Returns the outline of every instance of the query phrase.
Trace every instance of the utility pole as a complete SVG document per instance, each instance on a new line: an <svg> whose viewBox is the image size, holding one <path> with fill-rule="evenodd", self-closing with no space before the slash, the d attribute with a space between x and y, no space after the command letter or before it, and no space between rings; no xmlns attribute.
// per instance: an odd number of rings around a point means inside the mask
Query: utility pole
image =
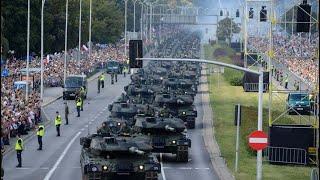
<svg viewBox="0 0 320 180"><path fill-rule="evenodd" d="M27 74L26 77L27 75L26 83L27 81L26 88L26 94L25 98L27 102L28 101L29 85L29 64L30 56L29 52L30 48L29 42L30 44L30 0L28 0L28 5L27 22L27 59L26 70Z"/></svg>
<svg viewBox="0 0 320 180"><path fill-rule="evenodd" d="M68 31L68 0L66 0L65 18L65 46L64 61L64 83L65 85L67 66L67 50L68 52L67 47Z"/></svg>
<svg viewBox="0 0 320 180"><path fill-rule="evenodd" d="M125 2L125 51L124 49L125 56L126 58L127 52L127 1L129 0L124 0Z"/></svg>
<svg viewBox="0 0 320 180"><path fill-rule="evenodd" d="M79 18L79 38L78 47L79 45L78 54L78 64L80 67L81 53L81 28L82 18L81 20L82 13L81 8L82 10L82 0L80 0L79 9L80 7Z"/></svg>
<svg viewBox="0 0 320 180"><path fill-rule="evenodd" d="M91 34L92 34L91 29L92 31L92 0L90 0L90 5L89 20L89 59L91 57L92 49Z"/></svg>
<svg viewBox="0 0 320 180"><path fill-rule="evenodd" d="M44 66L43 62L44 52L43 53L44 46L43 48L44 44L43 42L44 30L44 21L43 23L44 16L43 18L44 14L44 8L45 0L42 0L41 11L41 53L40 57L41 69L41 76L40 74L41 78L40 91L40 97L42 101L43 99L43 84L44 78L43 80Z"/></svg>
<svg viewBox="0 0 320 180"><path fill-rule="evenodd" d="M134 10L134 19L133 17L134 23L133 32L136 32L136 1L138 0L133 0Z"/></svg>

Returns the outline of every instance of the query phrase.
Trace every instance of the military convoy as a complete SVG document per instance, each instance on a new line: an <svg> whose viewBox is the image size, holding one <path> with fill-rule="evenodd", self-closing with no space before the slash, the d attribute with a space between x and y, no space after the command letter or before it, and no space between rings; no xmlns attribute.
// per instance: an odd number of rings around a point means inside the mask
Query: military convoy
<svg viewBox="0 0 320 180"><path fill-rule="evenodd" d="M188 162L189 158L189 148L191 148L191 139L188 138L187 129L195 129L197 113L194 103L200 76L201 68L200 64L188 62L165 62L151 61L145 67L140 69L135 73L131 75L131 83L124 87L124 92L116 101L109 105L110 115L104 123L97 129L97 133L83 137L79 140L82 147L80 161L83 179L92 180L108 179L115 176L126 176L135 177L135 179L154 180L158 178L158 174L161 169L160 163L156 157L157 153L171 153L177 162ZM175 46L175 39L169 38L164 42L165 46L160 45L160 51L152 53L156 56L186 58L199 58L199 54L200 42L198 33L191 34L193 41L183 38L180 48Z"/></svg>

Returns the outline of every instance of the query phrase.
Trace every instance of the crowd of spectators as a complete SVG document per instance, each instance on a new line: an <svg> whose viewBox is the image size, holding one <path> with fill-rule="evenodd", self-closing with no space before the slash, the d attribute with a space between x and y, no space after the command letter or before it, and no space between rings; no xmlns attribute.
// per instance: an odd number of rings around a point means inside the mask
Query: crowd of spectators
<svg viewBox="0 0 320 180"><path fill-rule="evenodd" d="M273 60L285 65L292 72L310 84L312 83L316 83L316 77L318 77L319 67L319 61L317 58L317 54L319 46L318 44L319 40L319 34L315 33L310 36L306 33L299 33L291 35L278 34L273 36L273 48L274 56ZM258 52L269 52L269 40L265 38L257 37L250 37L248 41L249 48L254 50Z"/></svg>
<svg viewBox="0 0 320 180"><path fill-rule="evenodd" d="M21 76L20 70L26 67L26 61L18 59L13 56L10 56L0 70L6 69L9 70L8 76L1 76L1 122L2 140L5 145L9 145L9 139L16 136L18 133L23 135L27 134L29 130L33 129L41 120L41 104L39 90L35 89L31 91L27 101L24 89L14 89L14 82L21 80L20 74ZM104 67L107 61L111 59L114 60L124 61L127 59L124 55L124 46L122 42L115 44L102 45L94 46L91 57L88 56L88 51L83 50L81 53L82 58L79 62L76 55L77 53L76 49L69 50L68 54L67 69L67 74L79 74L83 73L87 75L93 72L98 68ZM63 81L64 71L64 52L47 55L44 59L44 86L61 86ZM32 58L29 64L29 68L40 68L41 64L40 58ZM38 88L39 87L40 81L40 73L36 73L34 76L34 82Z"/></svg>
<svg viewBox="0 0 320 180"><path fill-rule="evenodd" d="M6 76L1 76L1 123L2 139L5 145L9 145L9 139L16 136L17 133L24 135L28 133L29 130L34 128L41 121L41 101L39 93L40 81L40 73L33 74L34 78L34 86L36 87L29 95L26 101L25 91L21 89L15 90L13 85L15 81L21 80L21 69L26 68L26 60L17 58L12 54L1 67L1 73L3 69L7 69L10 73ZM78 49L69 49L67 56L67 74L80 74L82 73L88 75L93 74L98 68L104 68L108 60L116 60L124 62L127 58L124 54L124 39L115 44L98 44L94 45L90 58L88 50L85 45L81 50L81 60L78 60ZM44 66L44 87L54 87L61 86L63 82L64 72L64 52L55 53L47 55L43 58ZM153 33L156 34L162 33L162 37L168 36L174 33L177 27L173 28L172 26L164 26L161 33L157 28ZM40 58L36 57L32 57L29 63L29 68L41 68L41 63ZM150 49L155 45L145 39L143 44Z"/></svg>

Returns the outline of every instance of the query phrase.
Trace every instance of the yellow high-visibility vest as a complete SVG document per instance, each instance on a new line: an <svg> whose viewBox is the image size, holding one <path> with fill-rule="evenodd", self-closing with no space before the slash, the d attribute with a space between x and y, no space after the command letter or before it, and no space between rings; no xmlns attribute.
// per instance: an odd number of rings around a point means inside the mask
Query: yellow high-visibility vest
<svg viewBox="0 0 320 180"><path fill-rule="evenodd" d="M80 107L82 103L81 100L77 100L76 105L78 107Z"/></svg>
<svg viewBox="0 0 320 180"><path fill-rule="evenodd" d="M55 125L61 125L62 122L61 117L59 114L55 119Z"/></svg>
<svg viewBox="0 0 320 180"><path fill-rule="evenodd" d="M104 75L100 75L100 80L103 81L104 81L105 78Z"/></svg>
<svg viewBox="0 0 320 180"><path fill-rule="evenodd" d="M37 132L37 136L39 136L43 137L44 135L44 126L42 125L41 124L38 128ZM39 129L42 128L41 130Z"/></svg>
<svg viewBox="0 0 320 180"><path fill-rule="evenodd" d="M23 144L23 140L20 138L18 138L15 145L15 150L23 150L24 148ZM22 144L19 144L19 140L21 143Z"/></svg>

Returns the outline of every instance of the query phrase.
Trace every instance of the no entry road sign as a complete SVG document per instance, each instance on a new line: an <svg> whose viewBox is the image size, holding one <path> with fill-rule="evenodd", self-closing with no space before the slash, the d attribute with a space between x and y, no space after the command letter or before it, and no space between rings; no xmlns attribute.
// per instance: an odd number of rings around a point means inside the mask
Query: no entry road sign
<svg viewBox="0 0 320 180"><path fill-rule="evenodd" d="M268 139L267 134L266 134L262 131L256 131L252 132L249 136L249 146L253 149L259 151L257 150L262 150L267 147L268 141Z"/></svg>

